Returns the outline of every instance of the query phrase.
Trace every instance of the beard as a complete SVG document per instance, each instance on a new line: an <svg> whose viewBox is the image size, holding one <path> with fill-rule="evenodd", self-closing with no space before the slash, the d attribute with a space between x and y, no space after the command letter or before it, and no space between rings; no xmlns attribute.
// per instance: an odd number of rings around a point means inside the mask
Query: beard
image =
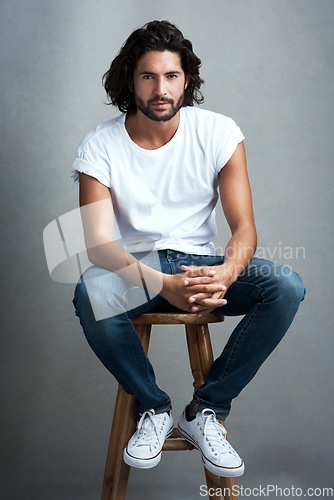
<svg viewBox="0 0 334 500"><path fill-rule="evenodd" d="M176 103L176 105L173 99L169 99L163 98L158 97L150 100L146 103L138 96L134 93L135 104L140 111L147 117L152 120L156 122L166 122L173 118L181 108L184 101L184 92L180 97ZM171 108L169 112L165 114L160 114L159 110L155 110L149 106L155 102L167 102L171 104Z"/></svg>

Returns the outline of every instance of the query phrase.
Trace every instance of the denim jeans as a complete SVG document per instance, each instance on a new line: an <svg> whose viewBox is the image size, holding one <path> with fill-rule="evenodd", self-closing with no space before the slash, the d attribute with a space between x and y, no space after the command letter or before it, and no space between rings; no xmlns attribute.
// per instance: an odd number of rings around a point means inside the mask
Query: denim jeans
<svg viewBox="0 0 334 500"><path fill-rule="evenodd" d="M249 265L229 288L226 293L227 305L215 309L214 313L227 316L244 315L230 336L220 356L215 360L204 384L194 392L190 405L196 412L206 408L213 409L219 419L225 420L230 411L232 401L250 381L263 363L279 343L288 329L306 292L301 277L288 268L266 260L253 258ZM137 398L136 418L145 411L153 408L158 413L171 410L171 401L168 395L158 387L153 368L131 323L131 318L141 313L175 311L177 310L159 295L148 300L139 296L144 291L135 286L125 286L124 281L116 274L93 266L84 273L76 287L73 302L85 335L90 346L104 365L115 377L124 390ZM150 263L150 254L141 260L153 268L158 257L162 272L170 274L181 273L180 265L209 266L223 264L223 256L191 255L171 250L162 250L152 253L156 256ZM110 308L110 316L99 320L95 319L91 302ZM93 287L89 285L87 290L87 283L96 283ZM143 257L136 253L137 258Z"/></svg>

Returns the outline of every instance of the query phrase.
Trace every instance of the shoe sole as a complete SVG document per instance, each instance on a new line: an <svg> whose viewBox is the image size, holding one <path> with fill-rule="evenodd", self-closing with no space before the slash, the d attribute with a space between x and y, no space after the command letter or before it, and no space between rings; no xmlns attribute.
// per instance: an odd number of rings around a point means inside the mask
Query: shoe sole
<svg viewBox="0 0 334 500"><path fill-rule="evenodd" d="M149 458L139 458L129 454L126 447L123 452L123 459L126 464L132 467L143 469L147 469L155 467L161 461L162 449L160 451L156 456ZM174 427L172 426L168 432L165 439L167 439L172 434Z"/></svg>
<svg viewBox="0 0 334 500"><path fill-rule="evenodd" d="M238 477L244 475L244 463L242 462L240 466L231 468L229 467L225 467L217 466L206 457L197 442L185 431L178 425L178 431L181 437L182 437L188 442L194 446L201 453L201 457L204 465L207 470L216 475L220 477Z"/></svg>

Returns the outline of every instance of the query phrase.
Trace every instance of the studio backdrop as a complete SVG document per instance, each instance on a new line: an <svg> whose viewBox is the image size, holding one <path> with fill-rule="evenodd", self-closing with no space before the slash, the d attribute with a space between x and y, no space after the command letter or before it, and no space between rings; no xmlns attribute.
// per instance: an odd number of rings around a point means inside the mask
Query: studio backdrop
<svg viewBox="0 0 334 500"><path fill-rule="evenodd" d="M334 4L332 0L190 0L176 1L96 0L2 0L0 22L1 75L1 131L2 309L1 320L2 422L1 497L7 500L99 500L117 386L113 378L97 360L87 344L71 304L75 283L56 281L50 276L43 243L43 232L47 226L78 207L78 187L70 179L70 168L82 137L98 124L120 114L117 109L107 105L101 78L130 32L153 19L172 21L193 43L194 51L202 60L201 72L205 101L202 107L232 117L244 133L259 241L257 255L290 266L302 276L308 293L286 337L234 404L227 422L230 439L246 463L246 473L236 483L255 495L255 487L270 485L292 495L293 487L304 495L313 487L325 499L324 487L333 487L332 459L333 447L333 341L332 296L334 275L332 262L333 166L333 105ZM201 499L200 486L206 482L198 452L166 453L157 469L131 471L128 499ZM156 327L149 352L160 385L171 395L175 421L192 395L192 384L183 329ZM238 318L227 318L224 323L210 327L215 355L221 351ZM216 246L224 247L230 234L221 210L217 206L218 235Z"/></svg>

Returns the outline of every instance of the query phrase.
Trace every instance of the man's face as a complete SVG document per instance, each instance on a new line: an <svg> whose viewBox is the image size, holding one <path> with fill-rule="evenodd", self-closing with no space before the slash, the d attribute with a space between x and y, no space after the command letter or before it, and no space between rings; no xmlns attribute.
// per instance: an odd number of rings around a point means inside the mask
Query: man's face
<svg viewBox="0 0 334 500"><path fill-rule="evenodd" d="M175 116L181 107L183 102L185 89L188 83L182 68L179 54L167 51L162 52L156 51L152 51L145 54L139 58L133 77L133 89L136 105L138 110L151 120L159 122L166 122Z"/></svg>

